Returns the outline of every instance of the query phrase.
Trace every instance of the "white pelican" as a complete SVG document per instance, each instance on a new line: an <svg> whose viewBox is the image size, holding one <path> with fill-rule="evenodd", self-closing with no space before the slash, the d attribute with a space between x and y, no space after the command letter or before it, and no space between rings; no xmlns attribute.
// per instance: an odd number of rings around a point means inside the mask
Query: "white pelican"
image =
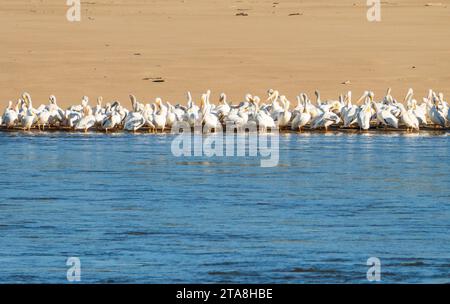
<svg viewBox="0 0 450 304"><path fill-rule="evenodd" d="M173 111L176 116L176 120L179 121L183 121L186 116L186 114L187 108L181 105L177 104L173 109Z"/></svg>
<svg viewBox="0 0 450 304"><path fill-rule="evenodd" d="M82 98L81 105L73 105L68 109L71 111L73 111L81 113L83 112L85 107L89 104L89 98L87 96L83 96Z"/></svg>
<svg viewBox="0 0 450 304"><path fill-rule="evenodd" d="M202 123L204 123L204 129L208 132L213 129L216 131L220 128L220 123L219 119L217 115L212 113L211 110L211 105L209 101L209 94L207 93L208 94L203 94L202 99Z"/></svg>
<svg viewBox="0 0 450 304"><path fill-rule="evenodd" d="M289 101L284 95L280 97L281 102L283 103L283 110L280 112L278 112L277 121L278 127L282 128L287 126L291 120L292 116L292 113L289 111L290 103Z"/></svg>
<svg viewBox="0 0 450 304"><path fill-rule="evenodd" d="M187 91L187 95L188 101L187 103L188 107L185 113L185 119L182 119L189 123L191 127L193 127L199 119L199 108L194 102L192 99L191 93Z"/></svg>
<svg viewBox="0 0 450 304"><path fill-rule="evenodd" d="M292 112L293 117L294 117L298 114L302 113L304 109L304 94L301 94L296 97L297 99L297 105Z"/></svg>
<svg viewBox="0 0 450 304"><path fill-rule="evenodd" d="M399 103L398 105L401 110L401 119L406 126L407 127L407 131L412 130L419 130L419 121L415 115L412 110L406 110L406 109L403 104Z"/></svg>
<svg viewBox="0 0 450 304"><path fill-rule="evenodd" d="M77 130L84 130L85 133L92 127L94 126L96 122L95 118L93 114L92 108L90 106L86 105L83 110L83 114L84 116L79 120L74 129Z"/></svg>
<svg viewBox="0 0 450 304"><path fill-rule="evenodd" d="M130 112L127 116L125 120L124 128L125 130L135 132L143 126L145 125L146 121L143 115L139 112Z"/></svg>
<svg viewBox="0 0 450 304"><path fill-rule="evenodd" d="M260 99L257 96L253 98L253 101L255 105L255 119L260 130L266 133L268 128L275 129L276 125L272 117L264 109L260 109L259 106Z"/></svg>
<svg viewBox="0 0 450 304"><path fill-rule="evenodd" d="M356 104L357 104L364 99L367 94L366 91L362 96L355 104L356 105L352 104L352 92L348 91L346 98L346 105L342 108L341 113L343 119L344 127L349 127L352 125L357 123L358 119L358 114L360 109Z"/></svg>
<svg viewBox="0 0 450 304"><path fill-rule="evenodd" d="M420 124L422 125L426 125L428 124L427 113L427 103L423 102L422 104L418 105L416 100L413 100L411 104L411 108L414 114L417 118L418 119Z"/></svg>
<svg viewBox="0 0 450 304"><path fill-rule="evenodd" d="M101 123L101 129L105 130L105 132L107 132L119 126L122 121L122 118L115 108L114 110L110 110L107 114L103 114L105 115L105 117ZM95 119L97 123L97 116ZM111 108L110 104L108 107Z"/></svg>
<svg viewBox="0 0 450 304"><path fill-rule="evenodd" d="M94 109L94 116L96 121L96 125L99 126L101 126L106 117L106 110L102 107L103 97L101 96L99 96L97 100L97 104L95 108Z"/></svg>
<svg viewBox="0 0 450 304"><path fill-rule="evenodd" d="M46 108L50 115L48 122L50 125L54 125L63 121L64 116L64 112L57 104L56 98L53 94L49 98L49 104Z"/></svg>
<svg viewBox="0 0 450 304"><path fill-rule="evenodd" d="M390 126L396 128L398 128L398 119L393 113L393 106L391 106L392 99L388 96L387 101L388 99L389 104L384 104L380 106L376 103L374 103L375 108L376 112L376 117L378 122L386 127Z"/></svg>
<svg viewBox="0 0 450 304"><path fill-rule="evenodd" d="M216 110L219 117L224 117L228 116L231 110L231 108L227 101L227 97L225 93L221 93L220 96L220 102L222 102L222 104L218 106L217 106Z"/></svg>
<svg viewBox="0 0 450 304"><path fill-rule="evenodd" d="M145 120L145 126L149 127L149 132L156 132L156 127L153 122L154 120L154 116L155 108L156 108L155 104L146 104L144 107L144 112L143 110L142 114Z"/></svg>
<svg viewBox="0 0 450 304"><path fill-rule="evenodd" d="M175 112L175 108L171 103L167 102L167 106L168 108L166 122L167 127L171 128L173 125L177 120L177 116Z"/></svg>
<svg viewBox="0 0 450 304"><path fill-rule="evenodd" d="M278 102L279 97L279 92L276 90L269 90L268 92L269 96L267 100L267 102L271 102L270 107L270 111L269 111L271 116L274 120L278 118L279 113L283 112L283 108ZM252 99L250 95L250 99ZM247 99L248 95L246 98Z"/></svg>
<svg viewBox="0 0 450 304"><path fill-rule="evenodd" d="M51 116L50 112L46 109L43 110L37 113L37 120L36 124L37 124L39 130L41 130L41 126L43 131L45 127L47 124L48 126L50 116Z"/></svg>
<svg viewBox="0 0 450 304"><path fill-rule="evenodd" d="M370 92L365 91L365 101L364 105L361 106L357 116L357 119L360 130L369 130L370 128L370 122L372 117L372 113L371 104L373 98L373 94Z"/></svg>
<svg viewBox="0 0 450 304"><path fill-rule="evenodd" d="M14 109L12 105L14 103L11 101L9 101L9 105L5 110L3 116L2 115L3 124L5 124L6 128L13 128L16 124L18 121L18 105L17 103Z"/></svg>
<svg viewBox="0 0 450 304"><path fill-rule="evenodd" d="M432 99L431 107L429 110L429 114L428 112L431 121L436 125L438 125L442 127L445 127L446 123L446 117L442 110L443 106L439 103L441 102L433 92Z"/></svg>
<svg viewBox="0 0 450 304"><path fill-rule="evenodd" d="M71 128L74 128L80 120L82 118L82 114L80 112L67 109L64 113L64 121L65 125Z"/></svg>
<svg viewBox="0 0 450 304"><path fill-rule="evenodd" d="M291 129L296 131L300 131L301 133L301 128L305 126L309 123L311 119L311 115L309 111L309 109L306 105L306 101L305 100L305 106L304 104L302 112L298 113L294 118L291 125Z"/></svg>
<svg viewBox="0 0 450 304"><path fill-rule="evenodd" d="M155 125L156 129L161 129L163 133L166 125L167 117L167 107L162 103L162 99L161 98L157 98L156 100L156 104L159 109L153 116L153 124Z"/></svg>
<svg viewBox="0 0 450 304"><path fill-rule="evenodd" d="M28 105L26 105L24 106L25 116L24 114L21 120L21 123L23 130L27 130L29 131L33 125L36 119L36 115L34 110Z"/></svg>
<svg viewBox="0 0 450 304"><path fill-rule="evenodd" d="M331 109L325 109L325 110L322 115L321 115L312 123L311 128L312 129L325 128L325 131L327 131L329 126L333 125L334 124L339 124L341 120L338 115L337 115L329 110Z"/></svg>
<svg viewBox="0 0 450 304"><path fill-rule="evenodd" d="M235 108L231 109L229 114L225 119L225 125L232 127L235 126L239 129L240 129L245 125L246 125L249 119L249 114L248 107L241 107L239 108Z"/></svg>

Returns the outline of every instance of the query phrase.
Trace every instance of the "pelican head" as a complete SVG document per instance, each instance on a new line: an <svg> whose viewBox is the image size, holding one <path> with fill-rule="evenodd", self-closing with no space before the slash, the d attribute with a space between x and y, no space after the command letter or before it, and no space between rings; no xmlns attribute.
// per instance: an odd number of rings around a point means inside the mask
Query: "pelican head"
<svg viewBox="0 0 450 304"><path fill-rule="evenodd" d="M368 92L370 91L364 91L364 92L361 97L357 100L355 104L357 104L366 98L367 98L370 93Z"/></svg>
<svg viewBox="0 0 450 304"><path fill-rule="evenodd" d="M260 99L258 96L254 96L252 99L253 103L257 106L255 107L259 107Z"/></svg>
<svg viewBox="0 0 450 304"><path fill-rule="evenodd" d="M50 104L51 104L55 105L56 103L56 97L54 95L50 95L49 100Z"/></svg>
<svg viewBox="0 0 450 304"><path fill-rule="evenodd" d="M129 96L132 106L132 107L135 112L137 107L136 103L137 103L136 97L132 94L129 95Z"/></svg>
<svg viewBox="0 0 450 304"><path fill-rule="evenodd" d="M227 102L227 98L225 93L221 93L219 99L221 103L222 101L225 105Z"/></svg>
<svg viewBox="0 0 450 304"><path fill-rule="evenodd" d="M249 102L253 101L253 97L252 94L248 93L247 95L246 93L244 100L245 98L245 101Z"/></svg>
<svg viewBox="0 0 450 304"><path fill-rule="evenodd" d="M83 96L82 99L82 104L83 108L87 106L89 102L89 98L87 96Z"/></svg>
<svg viewBox="0 0 450 304"><path fill-rule="evenodd" d="M158 97L158 98L155 99L155 102L158 107L161 108L162 103L162 99Z"/></svg>
<svg viewBox="0 0 450 304"><path fill-rule="evenodd" d="M25 92L22 95L22 99L26 104L29 108L30 107L31 101L31 97L29 93Z"/></svg>
<svg viewBox="0 0 450 304"><path fill-rule="evenodd" d="M268 101L274 102L278 100L279 96L279 92L277 90L273 90L271 96L270 94L267 100Z"/></svg>

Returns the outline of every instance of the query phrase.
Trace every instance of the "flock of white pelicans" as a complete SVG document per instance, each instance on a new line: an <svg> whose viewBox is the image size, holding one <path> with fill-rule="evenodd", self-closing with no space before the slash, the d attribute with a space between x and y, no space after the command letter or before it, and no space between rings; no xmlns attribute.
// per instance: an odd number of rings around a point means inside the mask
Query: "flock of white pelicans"
<svg viewBox="0 0 450 304"><path fill-rule="evenodd" d="M261 133L273 128L288 129L296 131L320 129L327 130L331 127L365 130L372 128L402 128L409 132L417 131L424 126L436 128L448 128L450 120L449 104L444 100L444 95L430 90L420 103L415 99L413 90L409 89L402 103L398 101L391 95L390 88L382 100L374 101L374 92L366 91L356 102L352 101L351 91L335 100L322 101L319 92L315 92L315 102L314 104L304 92L297 97L297 106L291 110L291 102L276 90L269 89L267 98L263 103L258 96L247 94L244 100L235 106L228 102L225 94L221 94L218 106L210 102L210 90L203 94L197 106L190 93L187 94L187 106L173 105L157 97L154 103L143 103L138 101L134 95L130 95L131 105L130 111L118 101L102 104L102 97L98 98L95 107L90 107L88 97L83 97L80 104L64 109L58 106L55 95L49 96L49 103L34 107L30 94L24 93L16 103L10 102L0 119L0 125L2 129L42 130L49 129L63 130L98 131L108 132L122 130L133 132L143 130L154 133L167 131L178 122L184 122L193 127L197 124L204 126L203 130L215 131L231 123L238 129L254 123Z"/></svg>

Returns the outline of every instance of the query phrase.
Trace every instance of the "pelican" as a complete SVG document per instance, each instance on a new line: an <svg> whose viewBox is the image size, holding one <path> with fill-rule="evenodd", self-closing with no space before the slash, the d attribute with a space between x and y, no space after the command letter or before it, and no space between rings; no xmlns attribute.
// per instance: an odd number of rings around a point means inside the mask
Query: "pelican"
<svg viewBox="0 0 450 304"><path fill-rule="evenodd" d="M191 93L187 91L187 95L188 101L187 103L188 107L185 113L185 120L189 123L191 127L193 127L199 119L199 108L194 102L192 99Z"/></svg>
<svg viewBox="0 0 450 304"><path fill-rule="evenodd" d="M89 98L87 96L83 96L82 98L81 105L74 105L69 108L70 111L80 112L79 113L83 112L85 108L89 103Z"/></svg>
<svg viewBox="0 0 450 304"><path fill-rule="evenodd" d="M255 106L255 119L260 130L262 130L265 134L265 131L266 133L268 128L275 129L276 127L275 123L272 117L267 113L265 109L260 110L259 105L260 101L259 97L253 97L253 102Z"/></svg>
<svg viewBox="0 0 450 304"><path fill-rule="evenodd" d="M68 109L64 112L64 121L65 125L71 128L74 128L80 120L82 118L82 114L79 112Z"/></svg>
<svg viewBox="0 0 450 304"><path fill-rule="evenodd" d="M202 96L202 123L204 123L204 131L205 129L207 133L208 132L213 129L216 131L220 128L220 123L219 119L217 115L212 113L211 110L211 105L209 101L209 93L207 93Z"/></svg>
<svg viewBox="0 0 450 304"><path fill-rule="evenodd" d="M269 111L272 118L275 120L278 118L279 113L283 112L283 106L282 108L278 102L279 97L280 99L279 92L276 90L269 90L268 92L269 94L269 98L268 96L267 102L271 102L270 107L270 111ZM250 98L251 100L251 95Z"/></svg>
<svg viewBox="0 0 450 304"><path fill-rule="evenodd" d="M360 128L360 130L369 130L370 128L370 123L372 116L371 101L372 103L373 97L373 92L369 92L365 91L365 97L364 95L365 101L364 105L361 106L357 116L357 121Z"/></svg>
<svg viewBox="0 0 450 304"><path fill-rule="evenodd" d="M304 109L304 94L302 93L296 97L297 99L297 105L292 112L293 117L294 117L298 114L302 113Z"/></svg>
<svg viewBox="0 0 450 304"><path fill-rule="evenodd" d="M162 103L162 99L161 98L157 98L156 100L156 104L159 109L153 116L153 124L155 125L156 129L161 129L163 133L166 125L167 117L167 107Z"/></svg>
<svg viewBox="0 0 450 304"><path fill-rule="evenodd" d="M13 102L11 101L10 100L8 108L6 108L2 117L3 122L7 128L12 128L15 126L19 119L18 116L19 108L19 104L17 103L15 107L12 106Z"/></svg>
<svg viewBox="0 0 450 304"><path fill-rule="evenodd" d="M49 104L46 108L50 115L48 121L49 125L54 125L63 121L64 116L64 112L57 104L56 97L52 94L49 98Z"/></svg>
<svg viewBox="0 0 450 304"><path fill-rule="evenodd" d="M51 114L50 113L47 109L45 109L37 113L37 120L36 124L37 124L39 130L41 130L41 126L43 131L45 127L47 125L48 125Z"/></svg>
<svg viewBox="0 0 450 304"><path fill-rule="evenodd" d="M145 125L146 121L143 115L139 112L132 112L125 118L124 130L135 132L143 126Z"/></svg>
<svg viewBox="0 0 450 304"><path fill-rule="evenodd" d="M300 131L301 133L301 128L305 126L309 123L311 119L311 115L305 101L305 105L303 107L302 112L298 113L294 118L291 125L291 129L296 131Z"/></svg>
<svg viewBox="0 0 450 304"><path fill-rule="evenodd" d="M339 124L341 120L338 115L337 115L329 110L331 109L325 109L325 110L322 115L317 118L312 124L311 127L312 129L325 128L325 131L328 131L328 127L334 124Z"/></svg>
<svg viewBox="0 0 450 304"><path fill-rule="evenodd" d="M106 133L110 130L115 128L120 125L122 121L122 117L118 111L117 112L117 107L112 107L109 103L106 107L105 116L101 124L101 129L105 130Z"/></svg>
<svg viewBox="0 0 450 304"><path fill-rule="evenodd" d="M411 108L414 114L417 118L418 119L420 124L422 125L426 125L428 124L427 113L427 104L425 103L418 105L416 100L413 100L412 105L411 103Z"/></svg>
<svg viewBox="0 0 450 304"><path fill-rule="evenodd" d="M398 106L400 107L401 111L401 119L406 126L407 128L408 133L410 129L413 130L419 130L419 121L415 115L412 110L406 110L406 109L403 104L399 104Z"/></svg>
<svg viewBox="0 0 450 304"><path fill-rule="evenodd" d="M424 102L420 105L417 105L417 101L418 100L414 99L413 100L414 92L412 88L410 88L405 98L405 102L407 105L407 110L412 112L413 114L417 119L420 125L426 125L427 123L426 111L427 109L427 104L428 103Z"/></svg>
<svg viewBox="0 0 450 304"><path fill-rule="evenodd" d="M24 131L26 130L30 131L36 119L36 113L28 104L24 106L25 116L24 114L21 120L21 124Z"/></svg>
<svg viewBox="0 0 450 304"><path fill-rule="evenodd" d="M280 99L283 104L283 111L278 112L277 121L278 127L282 128L287 126L289 123L292 117L292 113L289 111L290 103L284 95L280 97Z"/></svg>
<svg viewBox="0 0 450 304"><path fill-rule="evenodd" d="M227 97L225 93L221 93L220 96L220 102L222 102L222 104L217 107L216 110L219 117L224 117L228 116L231 110L231 108L229 104L227 102Z"/></svg>
<svg viewBox="0 0 450 304"><path fill-rule="evenodd" d="M231 109L229 114L225 119L225 124L228 128L228 126L232 127L235 126L239 129L246 125L249 119L249 111L247 106L243 106L243 107Z"/></svg>
<svg viewBox="0 0 450 304"><path fill-rule="evenodd" d="M358 100L354 106L352 103L352 92L348 90L346 97L345 102L346 100L346 105L342 108L341 113L343 119L344 127L349 127L354 124L357 123L358 119L358 114L360 109L356 104L357 104L365 98L366 92L362 95L362 97Z"/></svg>
<svg viewBox="0 0 450 304"><path fill-rule="evenodd" d="M95 118L93 114L92 108L90 106L86 105L83 110L83 115L84 115L78 122L75 126L74 130L84 130L85 133L92 127L94 126L96 122Z"/></svg>
<svg viewBox="0 0 450 304"><path fill-rule="evenodd" d="M99 96L97 100L97 104L95 108L94 109L94 115L96 123L97 126L101 126L106 117L106 110L102 107L103 97L101 96Z"/></svg>
<svg viewBox="0 0 450 304"><path fill-rule="evenodd" d="M442 106L440 103L440 101L434 93L432 95L432 100L431 107L429 110L429 116L431 121L436 125L443 127L445 127L446 123L446 118L442 110Z"/></svg>
<svg viewBox="0 0 450 304"><path fill-rule="evenodd" d="M394 108L391 104L393 99L389 97L391 96L387 96L388 104L384 104L380 106L376 103L374 103L375 108L376 112L376 117L378 122L386 127L390 126L396 128L398 128L398 119L394 113L393 112L393 108Z"/></svg>
<svg viewBox="0 0 450 304"><path fill-rule="evenodd" d="M154 120L155 105L153 104L146 104L142 113L142 114L145 120L145 124L143 124L149 128L148 130L150 132L156 132L156 127L153 122Z"/></svg>
<svg viewBox="0 0 450 304"><path fill-rule="evenodd" d="M166 123L167 127L171 128L173 125L177 120L177 116L175 112L175 108L171 103L167 102L168 111L167 112Z"/></svg>

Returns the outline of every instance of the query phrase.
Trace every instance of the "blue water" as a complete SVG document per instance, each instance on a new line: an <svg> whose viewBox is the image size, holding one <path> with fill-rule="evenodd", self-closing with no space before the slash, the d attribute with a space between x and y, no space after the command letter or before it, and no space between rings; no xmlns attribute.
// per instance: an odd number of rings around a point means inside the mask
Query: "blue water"
<svg viewBox="0 0 450 304"><path fill-rule="evenodd" d="M367 258L374 257L381 259L381 280L386 283L450 283L450 138L446 133L433 135L379 134L287 134L280 137L280 164L274 168L261 168L258 158L209 158L205 157L177 158L171 155L170 145L173 138L169 135L37 133L0 133L0 282L44 282L49 283L66 282L67 257L80 257L82 282L151 283L207 283L222 282L255 283L367 283Z"/></svg>

